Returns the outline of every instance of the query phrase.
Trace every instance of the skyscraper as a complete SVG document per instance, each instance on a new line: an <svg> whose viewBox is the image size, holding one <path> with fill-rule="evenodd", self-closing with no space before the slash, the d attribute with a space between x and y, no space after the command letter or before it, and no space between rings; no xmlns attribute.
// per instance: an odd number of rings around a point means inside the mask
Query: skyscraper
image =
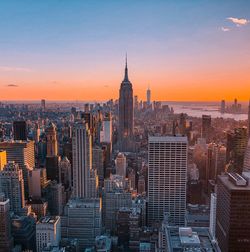
<svg viewBox="0 0 250 252"><path fill-rule="evenodd" d="M209 136L211 132L212 127L211 126L211 115L202 115L202 137L207 139Z"/></svg>
<svg viewBox="0 0 250 252"><path fill-rule="evenodd" d="M119 93L119 128L118 132L119 150L124 152L133 150L133 138L134 118L133 97L133 89L132 84L129 80L128 75L127 60L126 58L125 74L124 79L121 84Z"/></svg>
<svg viewBox="0 0 250 252"><path fill-rule="evenodd" d="M8 162L2 171L0 171L0 192L3 192L5 195L10 201L10 210L14 212L15 213L20 213L25 204L24 197L24 184L22 171L19 167L17 163L13 162Z"/></svg>
<svg viewBox="0 0 250 252"><path fill-rule="evenodd" d="M90 130L87 124L83 121L81 122L76 122L73 129L72 145L73 161L73 193L75 197L96 197L96 191L98 184L96 172L92 170L92 140Z"/></svg>
<svg viewBox="0 0 250 252"><path fill-rule="evenodd" d="M149 106L151 103L151 90L148 88L150 87L148 87L146 95L147 97L147 105Z"/></svg>
<svg viewBox="0 0 250 252"><path fill-rule="evenodd" d="M162 222L165 213L167 213L169 217L169 223L173 225L185 225L186 197L187 167L187 156L188 144L187 137L179 136L149 136L148 159L149 164L148 169L148 224L151 225L155 222Z"/></svg>
<svg viewBox="0 0 250 252"><path fill-rule="evenodd" d="M2 195L0 192L0 252L7 252L11 251L13 240L11 235L11 231L10 212L10 203L8 198L7 200L3 193Z"/></svg>
<svg viewBox="0 0 250 252"><path fill-rule="evenodd" d="M7 162L15 161L19 166L20 169L22 169L24 182L25 194L26 198L28 195L28 172L34 169L35 163L34 142L32 141L11 141L9 142L0 142L0 149L2 149L6 151L7 155Z"/></svg>
<svg viewBox="0 0 250 252"><path fill-rule="evenodd" d="M46 130L46 134L47 152L47 156L49 157L53 156L57 156L58 154L58 147L57 136L56 127L54 123L50 123L49 127Z"/></svg>
<svg viewBox="0 0 250 252"><path fill-rule="evenodd" d="M126 156L122 153L118 153L118 154L115 160L116 174L124 177L125 179L126 175L126 167L127 169Z"/></svg>
<svg viewBox="0 0 250 252"><path fill-rule="evenodd" d="M216 221L216 237L221 251L250 251L250 210L250 184L249 186L250 173L245 173L246 177L243 177L236 173L230 173L227 175L222 175L218 176L217 191Z"/></svg>
<svg viewBox="0 0 250 252"><path fill-rule="evenodd" d="M26 121L14 121L13 124L13 132L14 140L21 140L26 141L27 139L27 130Z"/></svg>

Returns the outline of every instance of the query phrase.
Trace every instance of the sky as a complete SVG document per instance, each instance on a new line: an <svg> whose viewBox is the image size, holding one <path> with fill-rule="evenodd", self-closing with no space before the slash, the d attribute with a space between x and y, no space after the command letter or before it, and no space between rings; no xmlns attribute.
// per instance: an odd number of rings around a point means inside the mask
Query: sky
<svg viewBox="0 0 250 252"><path fill-rule="evenodd" d="M133 83L134 95L138 95L140 99L146 99L146 89L150 87L153 100L184 101L203 101L232 100L236 97L240 100L249 100L250 93L250 0L193 0L188 1L184 0L82 0L0 0L0 100L39 100L43 98L49 100L106 100L111 98L118 99L120 84L124 75L125 54L128 56L129 79Z"/></svg>

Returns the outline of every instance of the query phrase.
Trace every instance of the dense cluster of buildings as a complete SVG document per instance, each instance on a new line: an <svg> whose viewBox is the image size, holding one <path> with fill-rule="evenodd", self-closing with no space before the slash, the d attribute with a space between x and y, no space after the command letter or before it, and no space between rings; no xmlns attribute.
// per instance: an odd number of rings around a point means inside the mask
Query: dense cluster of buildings
<svg viewBox="0 0 250 252"><path fill-rule="evenodd" d="M125 75L120 87L119 100L115 101L111 100L102 104L85 104L80 108L71 104L65 104L60 107L51 106L42 100L40 105L20 105L0 104L0 252L19 251L55 252L72 251L100 252L123 251L147 252L194 251L250 251L250 124L220 118L213 119L208 115L204 115L200 118L192 118L185 114L175 114L172 108L165 104L151 100L151 90L147 90L145 103L133 95L133 87L130 81L126 62ZM222 104L223 113L226 106Z"/></svg>

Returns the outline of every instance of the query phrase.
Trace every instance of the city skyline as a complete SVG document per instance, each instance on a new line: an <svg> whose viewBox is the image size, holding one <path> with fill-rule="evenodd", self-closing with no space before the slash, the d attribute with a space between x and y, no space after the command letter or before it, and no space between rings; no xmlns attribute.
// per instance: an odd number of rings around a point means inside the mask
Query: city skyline
<svg viewBox="0 0 250 252"><path fill-rule="evenodd" d="M152 91L152 100L175 101L201 101L232 100L236 97L240 100L249 100L250 78L248 71L250 64L249 58L250 48L248 43L250 36L250 27L248 10L250 6L249 1L222 1L219 6L215 1L203 1L199 3L181 1L177 4L172 1L158 1L156 5L151 1L133 1L121 2L109 1L104 3L100 1L74 1L70 6L64 1L45 1L34 4L30 1L23 2L13 1L0 3L0 9L1 19L0 26L2 34L0 54L0 100L39 100L43 98L47 100L106 100L110 98L118 98L119 94L118 90L123 74L124 57L127 51L130 70L130 79L133 84L134 92L141 99L146 99L146 91L149 84Z"/></svg>

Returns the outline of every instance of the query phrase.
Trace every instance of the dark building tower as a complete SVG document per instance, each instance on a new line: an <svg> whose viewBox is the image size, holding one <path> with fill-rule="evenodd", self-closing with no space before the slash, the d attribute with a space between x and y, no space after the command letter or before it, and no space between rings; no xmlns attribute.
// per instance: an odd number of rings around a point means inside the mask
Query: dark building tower
<svg viewBox="0 0 250 252"><path fill-rule="evenodd" d="M27 131L26 122L24 121L14 121L13 124L13 132L14 140L21 140L26 141L27 139Z"/></svg>
<svg viewBox="0 0 250 252"><path fill-rule="evenodd" d="M236 251L238 252L243 251L250 251L250 210L250 184L249 186L250 172L244 174L244 177L236 173L229 173L226 175L222 175L218 176L217 190L216 225L216 237L221 251L229 251L227 252Z"/></svg>
<svg viewBox="0 0 250 252"><path fill-rule="evenodd" d="M207 139L209 136L211 132L212 127L211 124L211 116L209 115L202 115L202 137Z"/></svg>
<svg viewBox="0 0 250 252"><path fill-rule="evenodd" d="M248 136L250 139L250 101L249 99L248 113Z"/></svg>
<svg viewBox="0 0 250 252"><path fill-rule="evenodd" d="M133 150L133 135L134 119L133 98L133 91L132 84L129 80L128 78L127 57L126 59L125 74L124 79L121 84L119 94L119 130L118 135L119 139L119 150L124 152Z"/></svg>

